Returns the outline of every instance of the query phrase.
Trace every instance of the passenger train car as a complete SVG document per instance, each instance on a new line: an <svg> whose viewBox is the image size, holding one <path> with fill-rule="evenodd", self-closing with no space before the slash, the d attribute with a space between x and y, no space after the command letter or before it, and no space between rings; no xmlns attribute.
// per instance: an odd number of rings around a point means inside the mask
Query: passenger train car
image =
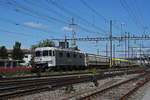
<svg viewBox="0 0 150 100"><path fill-rule="evenodd" d="M47 71L51 69L60 70L65 70L80 69L84 69L93 67L104 68L108 68L109 66L109 57L104 56L100 55L91 54L82 52L83 51L76 50L69 48L50 47L40 47L35 49L35 55L34 60L35 64L34 68L37 69L41 69L43 71ZM127 60L115 58L113 58L113 65L116 66L120 66L128 64L130 64L131 63Z"/></svg>

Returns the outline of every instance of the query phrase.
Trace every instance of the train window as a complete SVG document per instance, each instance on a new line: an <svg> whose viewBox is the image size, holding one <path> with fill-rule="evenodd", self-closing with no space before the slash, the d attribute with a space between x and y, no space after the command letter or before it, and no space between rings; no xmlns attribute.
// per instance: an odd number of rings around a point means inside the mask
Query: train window
<svg viewBox="0 0 150 100"><path fill-rule="evenodd" d="M26 56L25 54L24 58L28 58L27 54Z"/></svg>
<svg viewBox="0 0 150 100"><path fill-rule="evenodd" d="M55 56L55 51L53 51L53 56Z"/></svg>
<svg viewBox="0 0 150 100"><path fill-rule="evenodd" d="M67 57L70 57L71 56L70 53L67 53Z"/></svg>
<svg viewBox="0 0 150 100"><path fill-rule="evenodd" d="M36 51L35 54L36 58L37 57L41 56L41 52L40 51Z"/></svg>
<svg viewBox="0 0 150 100"><path fill-rule="evenodd" d="M82 55L79 55L80 58L82 58Z"/></svg>
<svg viewBox="0 0 150 100"><path fill-rule="evenodd" d="M43 56L48 56L48 51L46 50L43 51Z"/></svg>
<svg viewBox="0 0 150 100"><path fill-rule="evenodd" d="M49 50L49 56L52 56L52 52L53 51Z"/></svg>
<svg viewBox="0 0 150 100"><path fill-rule="evenodd" d="M63 53L61 52L59 52L59 57L63 57Z"/></svg>

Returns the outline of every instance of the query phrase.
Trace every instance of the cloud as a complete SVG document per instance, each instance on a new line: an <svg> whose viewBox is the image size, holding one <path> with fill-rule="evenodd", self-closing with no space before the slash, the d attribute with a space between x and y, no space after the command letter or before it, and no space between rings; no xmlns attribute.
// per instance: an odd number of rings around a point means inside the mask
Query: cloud
<svg viewBox="0 0 150 100"><path fill-rule="evenodd" d="M67 31L72 31L72 28L66 27L66 26L61 29Z"/></svg>
<svg viewBox="0 0 150 100"><path fill-rule="evenodd" d="M26 22L22 24L29 27L38 28L45 28L46 26L42 24L31 22Z"/></svg>

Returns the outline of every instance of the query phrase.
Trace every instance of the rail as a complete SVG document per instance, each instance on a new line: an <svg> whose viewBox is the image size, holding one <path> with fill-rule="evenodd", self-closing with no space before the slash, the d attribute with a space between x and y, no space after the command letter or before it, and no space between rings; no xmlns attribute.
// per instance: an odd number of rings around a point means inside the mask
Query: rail
<svg viewBox="0 0 150 100"><path fill-rule="evenodd" d="M0 86L3 86L0 89L0 94L1 92L0 99L0 100L7 99L5 98L10 98L21 95L20 96L33 93L37 93L39 91L43 91L54 90L54 89L78 83L89 82L93 80L93 78L94 77L98 80L104 79L105 78L117 76L127 74L142 73L146 71L142 71L136 70L134 71L118 72L110 73L96 74L93 76L93 75L87 76L83 76L79 77L77 76L71 77L65 78L67 77L61 78L57 78L41 79L37 79L23 80L19 80L21 81L17 80L8 82L0 82ZM12 82L14 83L11 83Z"/></svg>

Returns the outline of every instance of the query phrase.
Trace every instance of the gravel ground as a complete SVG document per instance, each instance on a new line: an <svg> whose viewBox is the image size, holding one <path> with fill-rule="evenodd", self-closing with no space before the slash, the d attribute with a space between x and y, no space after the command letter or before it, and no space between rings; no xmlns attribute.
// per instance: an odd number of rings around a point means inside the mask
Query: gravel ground
<svg viewBox="0 0 150 100"><path fill-rule="evenodd" d="M63 87L56 90L43 92L29 95L28 96L24 96L16 98L8 99L11 100L60 100L64 99L64 97L72 96L77 93L79 93L83 90L87 90L86 91L89 89L96 88L93 83L94 82L88 82L86 83L82 83L76 84L72 86L73 88L73 89L70 93L69 89L68 91L66 91L66 87ZM103 85L107 82L111 81L113 79L117 79L123 81L123 80L139 75L137 74L132 74L134 75L129 75L119 76L112 78L110 78L102 80L98 80L99 86ZM84 93L82 96L85 95ZM74 98L75 99L70 99L72 100L76 99Z"/></svg>
<svg viewBox="0 0 150 100"><path fill-rule="evenodd" d="M133 87L131 85L130 88L128 86L130 84L128 83L127 82L126 86L124 84L122 87L113 89L112 91L109 91L105 93L100 96L98 96L90 99L93 100L117 100L115 99L119 97L118 96L122 95L122 92L120 91L124 91L125 92L125 89L122 89L125 88L127 89L126 90L129 90L126 88L127 86L129 89L131 88ZM129 79L130 78L135 77L132 75L133 76L129 75L131 76L121 77L117 77L119 78L116 77L115 79L120 79L121 78L122 80L115 82L115 83L108 86L96 89L94 92L103 90L105 88L110 87L110 86L121 82ZM121 92L118 92L119 91Z"/></svg>
<svg viewBox="0 0 150 100"><path fill-rule="evenodd" d="M147 83L142 87L135 93L133 94L135 95L129 96L131 97L127 100L150 100L150 94L149 96L150 92L150 82Z"/></svg>

